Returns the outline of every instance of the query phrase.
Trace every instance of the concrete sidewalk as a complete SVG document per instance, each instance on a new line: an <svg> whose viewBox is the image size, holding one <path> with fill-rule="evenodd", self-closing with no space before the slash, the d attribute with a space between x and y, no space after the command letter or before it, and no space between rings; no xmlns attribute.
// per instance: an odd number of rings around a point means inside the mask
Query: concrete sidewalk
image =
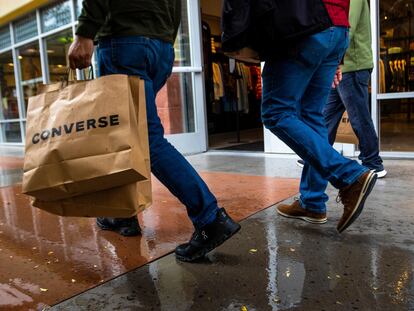
<svg viewBox="0 0 414 311"><path fill-rule="evenodd" d="M213 310L327 310L394 310L414 310L414 161L390 160L384 162L389 174L385 179L379 180L360 218L340 236L335 229L343 209L335 200L337 191L329 187L328 223L324 225L313 225L297 220L290 220L278 216L274 207L270 207L242 221L242 231L207 257L204 261L194 264L181 263L171 254L124 274L52 307L51 310L192 310L196 311ZM188 157L191 163L200 171L235 173L258 176L300 178L301 169L296 166L294 157L286 158L258 153L254 154L223 152L211 152ZM14 178L2 177L3 185L14 182L21 170L13 169ZM0 286L0 298L2 290L7 283ZM134 256L132 248L127 254Z"/></svg>
<svg viewBox="0 0 414 311"><path fill-rule="evenodd" d="M414 310L414 161L385 161L390 176L379 181L360 218L342 236L337 233L335 228L343 210L335 201L336 191L330 187L328 223L324 225L313 225L297 220L288 220L278 216L273 206L242 222L242 232L197 264L184 264L176 261L172 254L126 274L83 294L55 306L52 310L247 310L327 310ZM295 166L295 159L216 153L188 157L199 170L226 171L257 175L299 177L300 169Z"/></svg>

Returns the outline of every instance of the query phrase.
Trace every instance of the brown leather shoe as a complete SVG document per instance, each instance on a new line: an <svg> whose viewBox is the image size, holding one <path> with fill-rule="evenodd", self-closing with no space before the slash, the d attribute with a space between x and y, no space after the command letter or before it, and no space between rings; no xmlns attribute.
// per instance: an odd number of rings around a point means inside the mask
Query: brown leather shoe
<svg viewBox="0 0 414 311"><path fill-rule="evenodd" d="M285 217L291 218L300 219L313 224L322 224L327 222L326 213L317 213L311 212L301 207L299 200L295 200L291 205L284 204L280 204L277 208L277 212L281 215Z"/></svg>
<svg viewBox="0 0 414 311"><path fill-rule="evenodd" d="M337 230L341 233L355 221L363 210L364 204L368 196L371 192L377 180L377 176L374 171L368 171L361 176L357 181L350 185L344 188L340 189L338 197L344 206L344 211L342 216L337 226Z"/></svg>

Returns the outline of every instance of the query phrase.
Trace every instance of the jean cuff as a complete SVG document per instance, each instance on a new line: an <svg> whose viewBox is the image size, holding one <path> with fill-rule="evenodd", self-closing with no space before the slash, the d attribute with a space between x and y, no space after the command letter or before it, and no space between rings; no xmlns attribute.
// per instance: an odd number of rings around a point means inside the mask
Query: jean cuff
<svg viewBox="0 0 414 311"><path fill-rule="evenodd" d="M311 207L303 202L301 198L299 198L300 206L304 209L313 213L318 213L322 214L326 213L326 206L327 205L323 204L323 207Z"/></svg>
<svg viewBox="0 0 414 311"><path fill-rule="evenodd" d="M361 166L361 168L360 172L355 174L349 178L344 182L346 182L346 186L350 185L357 181L362 175L369 171L370 171L370 169L363 166Z"/></svg>
<svg viewBox="0 0 414 311"><path fill-rule="evenodd" d="M216 219L219 208L216 204L213 208L210 207L208 208L209 212L203 215L202 218L192 219L194 227L198 229L202 228L207 225L211 223Z"/></svg>

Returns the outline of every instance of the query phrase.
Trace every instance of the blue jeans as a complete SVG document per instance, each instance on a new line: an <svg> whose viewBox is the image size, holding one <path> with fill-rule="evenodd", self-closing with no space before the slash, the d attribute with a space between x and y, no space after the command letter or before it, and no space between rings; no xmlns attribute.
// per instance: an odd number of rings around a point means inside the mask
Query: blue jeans
<svg viewBox="0 0 414 311"><path fill-rule="evenodd" d="M195 227L199 228L215 220L218 209L217 201L205 183L194 169L187 161L164 137L164 129L159 118L155 101L157 93L164 85L171 74L174 61L174 50L172 45L159 40L138 36L130 36L126 37L107 38L100 41L98 46L97 53L99 75L122 74L140 76L145 82L146 101L151 167L151 172L187 207L187 212Z"/></svg>
<svg viewBox="0 0 414 311"><path fill-rule="evenodd" d="M312 183L316 180L327 180L335 187L339 189L355 182L367 169L356 162L340 155L329 143L327 130L323 113L337 67L341 60L348 45L348 29L341 27L332 27L324 31L306 38L295 46L288 49L288 55L266 62L263 72L263 90L262 119L265 126L283 141L306 162L302 173L300 189L301 195L301 206L314 212L325 212L326 208L325 204L328 198L312 191Z"/></svg>
<svg viewBox="0 0 414 311"><path fill-rule="evenodd" d="M325 119L328 130L329 143L334 143L338 127L343 114L346 109L353 129L359 140L360 153L359 158L364 166L372 170L380 171L384 169L381 158L379 155L379 146L377 134L376 134L369 109L369 103L368 86L371 73L371 70L363 70L359 71L344 73L342 81L336 89L332 89L329 96L327 104L324 111Z"/></svg>

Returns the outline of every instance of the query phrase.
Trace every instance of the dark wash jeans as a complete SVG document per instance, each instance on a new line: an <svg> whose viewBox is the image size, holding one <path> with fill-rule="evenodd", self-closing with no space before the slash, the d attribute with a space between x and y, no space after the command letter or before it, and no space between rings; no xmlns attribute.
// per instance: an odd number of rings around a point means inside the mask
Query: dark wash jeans
<svg viewBox="0 0 414 311"><path fill-rule="evenodd" d="M164 129L159 118L155 101L157 93L164 85L171 74L174 60L174 50L172 45L159 40L138 36L129 36L125 37L107 38L100 41L97 50L98 67L99 75L122 74L138 76L145 80L146 103L149 138L151 169L152 173L186 206L188 214L195 227L199 228L215 220L218 209L216 198L210 191L205 183L194 169L188 162L164 137Z"/></svg>
<svg viewBox="0 0 414 311"><path fill-rule="evenodd" d="M345 52L348 45L348 29L341 27L332 27L322 32L311 36L303 40L285 57L266 62L263 72L263 90L262 119L265 126L283 141L301 157L305 162L300 185L301 200L301 206L314 212L326 212L327 194L313 191L314 182L321 183L328 181L335 187L339 189L355 182L367 169L356 162L340 155L329 143L323 110L326 104L336 69Z"/></svg>
<svg viewBox="0 0 414 311"><path fill-rule="evenodd" d="M326 124L328 129L329 142L332 144L334 143L338 127L343 114L346 109L353 129L359 140L360 153L359 158L364 166L372 170L380 171L384 169L382 160L379 154L379 148L378 137L375 131L369 108L369 101L368 86L371 74L371 70L360 70L362 71L349 72L343 74L343 79L337 88L331 90L324 112Z"/></svg>
<svg viewBox="0 0 414 311"><path fill-rule="evenodd" d="M370 70L365 70L361 71L353 72L343 74L343 79L336 89L331 89L324 111L325 120L328 131L329 144L333 145L339 124L345 109L347 110L351 124L356 134L359 139L361 152L359 158L364 166L372 170L383 170L382 160L379 155L379 149L378 140L371 117L368 106L368 85L370 77ZM325 197L325 192L327 185L327 181L313 174L309 183L308 190L313 194L314 198L320 197L321 199Z"/></svg>

